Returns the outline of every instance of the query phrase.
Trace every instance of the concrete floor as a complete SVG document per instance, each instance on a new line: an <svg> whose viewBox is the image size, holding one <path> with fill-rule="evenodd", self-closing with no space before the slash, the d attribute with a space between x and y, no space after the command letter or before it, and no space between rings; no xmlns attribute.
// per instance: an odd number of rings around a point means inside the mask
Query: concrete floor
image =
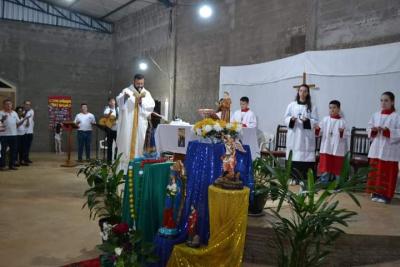
<svg viewBox="0 0 400 267"><path fill-rule="evenodd" d="M95 257L99 254L95 247L100 241L97 223L89 220L87 210L80 209L84 201L82 195L86 187L85 179L76 177L77 168L64 168L60 167L65 157L48 153L37 153L32 156L34 162L32 166L21 168L17 171L0 172L0 266L15 267L36 266L53 267ZM400 207L398 201L393 205L385 206L369 202L365 196L362 200L363 207L353 225L349 230L353 233L372 232L376 234L399 235ZM395 262L376 266L388 267L393 266L400 266L400 262ZM245 267L256 267L261 265L244 263ZM370 225L361 223L365 220L374 222ZM250 219L251 223L267 223ZM383 218L390 218L390 223Z"/></svg>
<svg viewBox="0 0 400 267"><path fill-rule="evenodd" d="M65 157L52 154L35 154L31 157L34 162L32 166L21 168L17 171L10 171L0 172L0 266L14 267L35 266L48 266L55 267L93 257L99 253L94 248L100 241L99 231L96 222L89 220L87 209L81 209L84 200L82 196L87 184L83 178L76 178L76 168L67 169L59 167Z"/></svg>

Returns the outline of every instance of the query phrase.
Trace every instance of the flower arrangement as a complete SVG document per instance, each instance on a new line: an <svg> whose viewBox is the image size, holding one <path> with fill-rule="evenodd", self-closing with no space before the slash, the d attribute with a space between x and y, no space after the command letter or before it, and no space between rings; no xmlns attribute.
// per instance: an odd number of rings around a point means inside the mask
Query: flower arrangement
<svg viewBox="0 0 400 267"><path fill-rule="evenodd" d="M215 120L210 118L206 118L194 124L193 130L196 135L205 138L216 138L221 139L223 135L229 135L234 138L238 137L241 131L241 125L236 122L232 123L228 123L222 120Z"/></svg>
<svg viewBox="0 0 400 267"><path fill-rule="evenodd" d="M101 261L106 265L121 267L136 266L142 266L143 263L153 263L157 261L157 257L153 253L154 248L152 244L143 242L139 233L130 227L125 223L121 223L114 225L103 223L103 230L101 234L104 243L98 246L98 248L105 253Z"/></svg>

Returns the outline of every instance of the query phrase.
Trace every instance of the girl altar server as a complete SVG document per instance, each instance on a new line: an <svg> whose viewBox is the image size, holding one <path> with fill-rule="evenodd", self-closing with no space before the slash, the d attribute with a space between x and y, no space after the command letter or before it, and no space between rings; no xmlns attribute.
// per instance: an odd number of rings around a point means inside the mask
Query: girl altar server
<svg viewBox="0 0 400 267"><path fill-rule="evenodd" d="M295 101L291 102L288 106L285 113L285 123L288 128L286 146L286 158L287 160L291 150L292 152L292 159L293 177L292 184L299 183L300 179L307 179L307 173L310 168L314 172L315 164L315 148L316 142L314 130L318 123L318 116L316 108L312 106L309 85L304 84L299 87Z"/></svg>
<svg viewBox="0 0 400 267"><path fill-rule="evenodd" d="M369 136L372 140L368 156L370 165L372 169L368 176L368 185L367 190L372 193L371 197L372 201L389 204L394 195L398 174L398 163L400 160L400 116L395 111L394 102L395 104L395 95L391 92L384 92L381 97L381 111L373 114L369 122L368 132Z"/></svg>

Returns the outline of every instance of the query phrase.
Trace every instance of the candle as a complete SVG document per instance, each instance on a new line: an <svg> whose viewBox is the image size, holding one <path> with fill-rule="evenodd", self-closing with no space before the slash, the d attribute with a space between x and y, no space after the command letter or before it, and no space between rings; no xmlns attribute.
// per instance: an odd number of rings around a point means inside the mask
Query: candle
<svg viewBox="0 0 400 267"><path fill-rule="evenodd" d="M164 105L164 114L165 120L168 120L168 111L169 105L168 98L166 98Z"/></svg>

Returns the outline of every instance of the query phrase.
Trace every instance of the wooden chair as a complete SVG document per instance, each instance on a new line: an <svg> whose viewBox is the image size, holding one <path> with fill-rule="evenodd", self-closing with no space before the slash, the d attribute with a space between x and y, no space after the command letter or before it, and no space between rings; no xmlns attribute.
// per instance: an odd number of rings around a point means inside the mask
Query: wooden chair
<svg viewBox="0 0 400 267"><path fill-rule="evenodd" d="M287 126L283 125L278 125L277 128L275 142L275 146L274 151L271 151L271 153L274 157L279 158L287 157L286 156L286 145L287 131Z"/></svg>
<svg viewBox="0 0 400 267"><path fill-rule="evenodd" d="M270 152L274 157L279 158L286 157L286 143L287 127L283 125L278 125L275 138L275 143L274 150L271 151L267 149L261 149L260 154L261 152L261 156L267 156Z"/></svg>
<svg viewBox="0 0 400 267"><path fill-rule="evenodd" d="M368 155L371 141L370 140L368 136L368 134L365 128L359 128L353 127L351 131L350 148L350 153L351 157L350 159L350 163L356 173L360 167L364 167L368 166Z"/></svg>

